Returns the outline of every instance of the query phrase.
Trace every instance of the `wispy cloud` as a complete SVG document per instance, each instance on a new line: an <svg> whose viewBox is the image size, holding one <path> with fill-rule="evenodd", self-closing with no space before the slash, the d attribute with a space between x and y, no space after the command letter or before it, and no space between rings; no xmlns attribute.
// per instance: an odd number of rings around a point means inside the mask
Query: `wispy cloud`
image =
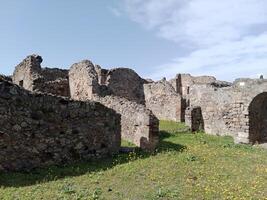
<svg viewBox="0 0 267 200"><path fill-rule="evenodd" d="M120 10L114 7L108 7L109 11L114 15L117 17L120 17L122 14Z"/></svg>
<svg viewBox="0 0 267 200"><path fill-rule="evenodd" d="M205 49L201 49L193 51L189 56L177 58L170 62L157 67L154 69L155 71L151 76L156 79L165 76L169 78L178 72L184 73L188 72L192 73L196 75L200 75L209 74L218 76L220 78L231 80L238 76L246 77L257 76L258 74L267 73L267 32L257 36L253 36L245 37L241 40L233 42L227 42L209 47Z"/></svg>
<svg viewBox="0 0 267 200"><path fill-rule="evenodd" d="M144 1L140 0L124 0L124 5L125 11L132 20L151 30L155 30L156 34L161 37L177 43L177 47L180 51L184 46L189 46L193 49L191 53L184 57L178 57L167 63L156 67L157 72L151 75L155 78L162 76L172 77L179 72L188 72L196 74L212 74L228 80L241 76L250 76L253 74L267 73L267 0L226 0L222 1L206 0L148 0Z"/></svg>

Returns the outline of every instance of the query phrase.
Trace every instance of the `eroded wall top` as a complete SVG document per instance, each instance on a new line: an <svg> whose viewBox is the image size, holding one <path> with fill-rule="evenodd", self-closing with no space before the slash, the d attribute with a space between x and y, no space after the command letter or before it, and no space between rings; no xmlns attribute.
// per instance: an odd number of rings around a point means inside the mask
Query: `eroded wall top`
<svg viewBox="0 0 267 200"><path fill-rule="evenodd" d="M54 94L56 95L69 97L68 70L59 69L41 68L42 57L34 54L27 57L16 67L12 78L14 83L28 90L38 92Z"/></svg>

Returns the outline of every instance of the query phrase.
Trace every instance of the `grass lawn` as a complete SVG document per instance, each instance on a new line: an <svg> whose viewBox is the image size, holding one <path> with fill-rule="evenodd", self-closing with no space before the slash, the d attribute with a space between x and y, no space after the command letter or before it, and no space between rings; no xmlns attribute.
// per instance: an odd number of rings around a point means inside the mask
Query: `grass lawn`
<svg viewBox="0 0 267 200"><path fill-rule="evenodd" d="M48 169L43 169L37 170L29 174L23 173L16 173L0 174L0 199L42 199L46 200L59 199L67 199L71 200L80 199L112 199L116 200L125 199L139 200L150 199L244 199L267 199L267 151L259 148L246 145L234 145L231 137L220 137L207 135L202 133L192 134L187 131L183 124L179 124L173 122L161 121L160 127L161 131L161 135L160 144L155 154L149 154L142 152L136 152L128 154L122 154L111 159L84 163L79 163L63 167L52 167ZM123 145L131 145L125 141Z"/></svg>

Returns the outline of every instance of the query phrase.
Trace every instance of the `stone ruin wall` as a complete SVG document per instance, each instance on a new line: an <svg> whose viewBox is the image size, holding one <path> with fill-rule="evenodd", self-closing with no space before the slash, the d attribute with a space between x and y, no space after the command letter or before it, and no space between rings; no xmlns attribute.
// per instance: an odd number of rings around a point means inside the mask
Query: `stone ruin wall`
<svg viewBox="0 0 267 200"><path fill-rule="evenodd" d="M120 116L115 111L95 102L81 102L70 100L66 98L57 97L49 95L31 93L18 86L4 80L0 80L0 170L29 170L36 167L42 167L56 164L60 165L72 162L78 160L86 160L110 155L119 151L121 139Z"/></svg>
<svg viewBox="0 0 267 200"><path fill-rule="evenodd" d="M188 96L190 89L193 85L197 85L208 84L214 82L216 82L216 78L211 76L192 76L189 74L177 74L175 78L170 80L170 82L176 91L178 93L184 97L182 98L186 98Z"/></svg>
<svg viewBox="0 0 267 200"><path fill-rule="evenodd" d="M141 78L137 73L130 69L124 68L117 68L109 70L103 69L99 66L95 64L94 69L95 74L98 78L98 85L100 85L101 94L108 95L112 95L125 98L126 99L147 106L160 119L180 121L184 121L184 112L185 108L179 108L180 101L177 94L170 90L170 86L165 83L166 89L162 88L163 93L159 94L157 86L164 87L159 84L154 84L153 88L154 92L149 89L151 84L153 84ZM41 68L42 59L41 56L35 55L30 55L17 66L13 76L13 82L31 91L52 94L60 96L70 97L70 87L74 84L70 82L68 76L68 70ZM177 100L178 103L174 103L175 109L170 109L171 103ZM165 109L158 109L163 103L164 101ZM81 76L91 76L83 72L87 75L81 74ZM99 88L98 86L90 88L92 89ZM97 91L91 91L91 93L97 93ZM157 98L160 94L162 99ZM167 94L167 90L171 91L171 92ZM96 83L88 83L88 85Z"/></svg>
<svg viewBox="0 0 267 200"><path fill-rule="evenodd" d="M114 96L126 98L127 100L136 102L136 103L145 105L149 109L150 109L157 118L163 120L171 120L175 121L180 122L182 117L181 110L181 99L180 95L176 93L171 85L167 81L163 82L165 83L159 82L148 81L141 78L137 73L130 69L124 68L117 68L109 70L103 69L98 65L94 67L98 77L98 82L101 86L106 86L106 94L111 94ZM105 90L105 87L101 88ZM162 110L161 107L165 107ZM103 94L103 90L101 93Z"/></svg>
<svg viewBox="0 0 267 200"><path fill-rule="evenodd" d="M255 132L259 135L260 129L267 129L267 125L259 128L259 124L254 120L250 120L250 115L254 115L255 117L267 119L259 108L250 106L251 102L260 92L265 91L265 82L261 80L261 82L250 80L238 80L233 85L227 82L217 81L213 76L203 76L195 77L188 74L179 74L173 79L169 81L164 80L156 82L142 79L139 75L132 70L127 68L103 69L97 65L94 66L90 61L83 61L72 66L70 70L46 69L42 69L40 65L42 59L38 56L34 55L26 58L16 69L13 78L14 82L18 84L23 80L25 88L34 91L44 92L64 96L71 96L73 99L86 101L91 100L99 102L121 114L121 128L123 138L131 141L144 149L154 149L158 140L158 119L171 120L181 122L185 121L195 131L203 129L209 134L226 135L230 135L234 137L237 142L246 143L257 141L260 136L252 136L251 132ZM258 104L263 104L264 99L263 96L261 100L257 100ZM240 87L242 82L245 82L246 87ZM267 133L263 136L267 138Z"/></svg>
<svg viewBox="0 0 267 200"><path fill-rule="evenodd" d="M18 85L26 89L26 90L33 91L34 89L34 80L38 78L39 77L39 73L41 69L40 63L41 64L43 60L42 60L41 56L35 55L31 55L26 58L18 65L16 67L12 77L13 82Z"/></svg>
<svg viewBox="0 0 267 200"><path fill-rule="evenodd" d="M142 105L132 101L130 101L121 97L110 95L103 97L95 95L93 100L101 103L109 108L116 110L121 116L121 128L122 138L133 143L142 149L147 150L154 150L159 142L159 121L152 112Z"/></svg>
<svg viewBox="0 0 267 200"><path fill-rule="evenodd" d="M71 66L69 73L70 93L71 98L78 100L84 100L82 101L92 100L94 95L94 94L98 94L100 89L99 86L98 79L98 75L95 70L94 66L90 61L86 60L85 60L78 63L76 63Z"/></svg>
<svg viewBox="0 0 267 200"><path fill-rule="evenodd" d="M263 105L267 102L267 80L256 80L248 79L246 80L240 80L235 82L233 86L220 88L210 85L197 85L192 87L190 91L190 106L187 110L187 118L186 122L189 126L193 126L191 119L199 116L192 115L191 110L194 108L200 107L201 108L205 132L209 134L224 135L229 135L233 137L236 143L256 143L267 142L267 114L266 116L267 107ZM257 99L258 95L262 98ZM253 101L256 101L253 105Z"/></svg>
<svg viewBox="0 0 267 200"><path fill-rule="evenodd" d="M230 124L228 129L226 120L227 116L231 109L231 102L233 102L233 98L227 91L223 89L224 93L210 85L196 85L191 88L190 93L190 105L186 111L186 123L191 127L190 120L191 120L194 121L194 118L201 118L201 114L203 116L204 130L209 134L221 135L230 134ZM202 114L198 113L195 117L192 112L199 107L201 110ZM193 117L190 119L191 115Z"/></svg>
<svg viewBox="0 0 267 200"><path fill-rule="evenodd" d="M144 87L143 89L144 80L134 71L130 69L124 68L114 68L116 69L112 69L108 72L105 85L107 86L114 96L117 96L125 98L128 100L133 101L140 104L144 104L144 98L145 100L144 93Z"/></svg>
<svg viewBox="0 0 267 200"><path fill-rule="evenodd" d="M68 70L64 70L55 68L52 69L48 68L43 68L45 69L41 69L41 77L34 81L34 91L37 92L52 94L59 96L68 97L70 96L69 82L68 77Z"/></svg>
<svg viewBox="0 0 267 200"><path fill-rule="evenodd" d="M159 119L178 121L186 121L193 131L204 130L207 134L226 135L233 136L236 143L267 143L267 80L239 79L232 84L225 82L217 81L214 77L206 76L194 77L188 74L178 74L175 79L169 81L163 80L156 82L145 80L140 77L132 70L124 68L117 68L110 70L104 69L86 60L75 64L68 70L41 68L42 57L33 54L22 61L15 69L12 79L14 83L34 92L33 94L11 83L10 77L0 75L0 170L24 170L56 164L64 164L81 159L86 160L117 153L120 147L121 138L130 141L145 150L154 150L159 141ZM71 99L56 96L72 97Z"/></svg>
<svg viewBox="0 0 267 200"><path fill-rule="evenodd" d="M178 122L181 122L183 117L182 114L182 100L181 95L178 94L174 89L170 83L164 80L161 81L144 84L145 102L145 104L148 109L152 110L156 117L162 120L170 120Z"/></svg>
<svg viewBox="0 0 267 200"><path fill-rule="evenodd" d="M143 105L135 102L136 87L132 88L130 86L134 84L133 80L136 80L136 75L131 70L121 69L119 68L106 73L106 77L106 81L99 81L99 75L101 75L99 67L96 68L90 61L82 61L82 62L74 64L69 71L70 91L71 96L73 99L85 101L92 100L99 102L108 107L113 109L121 115L121 130L122 138L130 141L145 150L151 150L155 148L158 142L158 128L159 124L158 119L154 116L152 112ZM130 89L127 98L121 97L127 90ZM123 77L120 81L118 75L125 71L124 79ZM124 89L120 90L127 78L128 83ZM114 79L118 82L115 84ZM98 84L102 82L102 85ZM132 98L132 101L128 100Z"/></svg>
<svg viewBox="0 0 267 200"><path fill-rule="evenodd" d="M12 77L14 83L30 91L37 92L54 94L55 95L68 97L70 96L69 91L68 70L44 68L41 68L42 59L41 56L35 55L31 55L26 58L16 67Z"/></svg>

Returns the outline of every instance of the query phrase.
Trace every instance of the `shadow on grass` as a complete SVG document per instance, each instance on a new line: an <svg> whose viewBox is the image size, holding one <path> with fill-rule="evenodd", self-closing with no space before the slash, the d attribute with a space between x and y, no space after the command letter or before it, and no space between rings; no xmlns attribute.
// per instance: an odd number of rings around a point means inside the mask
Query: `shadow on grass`
<svg viewBox="0 0 267 200"><path fill-rule="evenodd" d="M158 147L157 152L172 151L176 151L181 152L186 149L186 146L179 144L174 143L167 141L163 140L168 138L174 136L174 134L172 134L166 131L160 131L160 141Z"/></svg>
<svg viewBox="0 0 267 200"><path fill-rule="evenodd" d="M186 147L182 145L166 141L163 140L173 135L165 131L160 131L160 139L158 147L156 151L152 153L148 153L141 150L135 148L133 152L121 153L117 155L110 158L106 158L99 160L95 160L84 162L78 162L73 164L69 164L65 166L53 166L48 168L40 169L36 169L30 172L16 172L0 173L0 187L22 187L61 179L69 177L73 177L83 175L87 173L98 172L106 170L114 167L118 165L139 159L144 159L158 154L167 151L177 151L182 152Z"/></svg>

